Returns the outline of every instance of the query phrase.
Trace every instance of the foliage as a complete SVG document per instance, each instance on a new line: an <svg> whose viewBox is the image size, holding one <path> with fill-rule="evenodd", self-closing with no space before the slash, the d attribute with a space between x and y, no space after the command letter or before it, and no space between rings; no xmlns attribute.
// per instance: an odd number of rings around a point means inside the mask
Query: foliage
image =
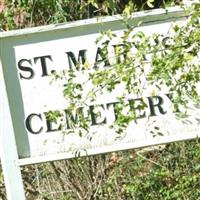
<svg viewBox="0 0 200 200"><path fill-rule="evenodd" d="M0 12L0 18L2 22L0 27L5 30L16 29L23 28L29 26L35 26L48 24L62 22L70 21L80 19L86 17L87 13L87 10L84 5L80 4L79 1L74 1L64 0L60 1L52 0L44 0L40 1L36 0L26 0L20 1L22 0L16 1L8 1L4 0L2 4L3 8L2 12Z"/></svg>
<svg viewBox="0 0 200 200"><path fill-rule="evenodd" d="M87 1L79 0L72 0L74 1L66 0L40 0L13 0L15 1L7 0L0 0L0 29L6 30L10 30L23 28L28 27L43 25L55 23L59 23L76 20L90 18L96 16L110 15L114 14L118 14L122 13L125 8L131 7L132 10L138 10L149 9L153 6L158 7L165 6L165 4L169 4L174 5L179 3L168 0L147 0L137 0L133 2L130 0L108 0L110 1L102 0L85 0Z"/></svg>
<svg viewBox="0 0 200 200"><path fill-rule="evenodd" d="M46 199L50 200L63 198L69 200L77 199L108 200L133 200L152 200L156 199L161 200L193 199L198 200L200 193L200 167L199 163L200 155L200 145L199 140L175 143L160 147L152 151L143 149L139 150L132 150L104 155L95 156L84 158L79 158L70 160L53 162L53 163L29 166L24 169L24 179L26 184L30 183L27 189L28 199Z"/></svg>
<svg viewBox="0 0 200 200"><path fill-rule="evenodd" d="M174 29L174 37L169 39L170 44L164 44L167 48L159 54L154 51L152 63L152 69L149 75L149 79L154 83L157 81L162 82L169 87L169 91L173 93L175 106L177 107L181 104L187 105L188 99L196 101L198 104L200 95L199 92L199 87L197 83L200 81L200 73L199 69L200 59L200 51L199 53L200 45L200 4L197 4L191 14L189 21L185 26L181 27L175 26ZM163 43L158 48L163 49Z"/></svg>
<svg viewBox="0 0 200 200"><path fill-rule="evenodd" d="M117 88L123 85L123 89L117 91L117 99L121 104L116 106L118 116L115 122L110 127L116 128L116 132L119 133L128 126L130 122L138 120L136 114L127 102L127 98L134 97L138 98L144 96L144 92L148 90L150 95L156 96L162 91L166 91L170 94L173 101L174 110L180 118L188 115L187 109L190 105L191 100L198 107L200 102L199 93L200 70L199 66L200 60L199 48L200 50L200 7L197 3L194 8L189 14L190 16L186 24L180 26L176 25L168 35L154 34L151 36L147 36L141 31L134 33L135 27L129 26L127 15L125 21L127 28L120 37L109 31L104 32L97 40L97 44L100 49L101 57L94 65L90 66L86 63L76 68L82 69L85 78L77 80L76 76L76 72L68 71L62 76L55 75L56 80L61 79L67 80L63 87L63 94L69 104L69 108L73 110L77 107L82 107L95 101L103 94L111 94L115 92ZM82 120L79 126L83 132L89 131L89 120ZM146 106L144 100L138 109L144 110ZM87 88L89 85L93 85L86 95L83 88ZM113 43L117 40L118 44Z"/></svg>
<svg viewBox="0 0 200 200"><path fill-rule="evenodd" d="M136 176L132 176L131 180L129 184L126 188L126 192L128 193L130 199L178 199L198 199L200 190L199 191L199 186L200 182L198 174L199 174L199 169L198 164L193 162L197 162L199 155L199 150L198 148L194 150L190 142L185 143L173 144L167 146L165 150L162 151L162 156L157 158L158 154L154 152L150 156L148 152L147 154L150 158L152 162L153 168L148 166L145 167L143 172L140 177ZM139 163L139 166L145 166L145 161L148 157L142 155L139 159L142 159L143 165ZM196 193L192 192L191 188L193 188ZM151 162L147 164L150 165ZM187 151L184 150L187 149Z"/></svg>

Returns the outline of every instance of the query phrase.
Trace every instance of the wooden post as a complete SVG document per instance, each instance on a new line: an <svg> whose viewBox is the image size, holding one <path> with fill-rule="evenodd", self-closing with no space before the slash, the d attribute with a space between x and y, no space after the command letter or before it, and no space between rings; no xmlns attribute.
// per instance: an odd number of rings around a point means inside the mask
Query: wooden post
<svg viewBox="0 0 200 200"><path fill-rule="evenodd" d="M9 106L6 90L1 62L1 59L0 61L0 114L0 152L1 162L3 170L4 178L7 194L7 199L10 200L25 200L25 195L24 191L23 184L20 167L16 165L18 158L17 150L16 146L14 132L11 116ZM1 52L3 50L1 49L0 49Z"/></svg>

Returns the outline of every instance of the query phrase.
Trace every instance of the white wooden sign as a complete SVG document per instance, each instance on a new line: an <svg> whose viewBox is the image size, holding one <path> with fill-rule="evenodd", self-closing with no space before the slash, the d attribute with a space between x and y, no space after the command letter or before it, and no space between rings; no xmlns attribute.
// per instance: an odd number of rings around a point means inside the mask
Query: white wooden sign
<svg viewBox="0 0 200 200"><path fill-rule="evenodd" d="M94 103L84 107L83 112L89 116L91 125L92 140L90 140L87 133L81 137L73 132L69 134L63 134L61 127L65 124L67 129L71 129L71 124L76 124L79 119L76 111L68 113L66 100L63 96L63 88L61 82L50 84L52 77L52 73L68 69L76 70L75 65L76 63L85 59L92 65L98 57L98 48L95 43L101 31L105 31L109 29L120 35L124 28L121 17L116 16L100 19L93 19L60 25L55 25L43 27L0 33L0 45L1 87L1 124L0 143L2 164L7 163L5 166L9 166L11 172L15 173L18 178L15 185L21 187L20 170L18 166L48 161L70 158L74 157L78 151L82 155L89 155L127 149L159 144L189 139L200 136L200 127L197 123L187 124L183 124L181 120L178 120L172 112L172 101L167 93L163 93L156 97L152 97L147 93L145 101L148 106L143 113L137 113L143 118L136 123L131 123L124 134L118 137L114 131L109 128L109 125L115 121L115 104L117 104L115 96L103 95ZM182 10L178 8L170 8L168 11L160 9L153 11L135 13L130 23L135 26L141 21L142 25L134 30L141 31L149 35L157 33L167 34L173 23L182 21L184 14ZM65 119L56 122L49 121L47 117L48 113L57 110L61 111ZM149 125L153 122L159 126L165 135L154 137L149 130ZM192 109L190 113L192 119L200 116L200 111ZM5 183L9 185L13 175L9 174ZM128 102L134 101L140 104L140 99L130 98ZM100 112L100 117L97 117L96 112ZM13 190L12 194L18 192ZM14 199L12 196L8 199Z"/></svg>

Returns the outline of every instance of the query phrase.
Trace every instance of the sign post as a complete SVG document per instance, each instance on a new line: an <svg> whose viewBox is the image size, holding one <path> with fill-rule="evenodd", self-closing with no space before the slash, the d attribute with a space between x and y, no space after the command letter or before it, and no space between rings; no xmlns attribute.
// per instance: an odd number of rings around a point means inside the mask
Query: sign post
<svg viewBox="0 0 200 200"><path fill-rule="evenodd" d="M0 131L1 129L0 138L0 151L1 163L3 171L4 176L4 180L7 192L7 196L8 200L14 200L16 199L25 200L25 196L21 174L21 171L19 165L17 165L18 156L17 153L16 143L14 135L14 131L11 117L10 112L9 105L7 97L2 69L0 66L0 92L1 96L0 105ZM0 51L4 50L1 47Z"/></svg>

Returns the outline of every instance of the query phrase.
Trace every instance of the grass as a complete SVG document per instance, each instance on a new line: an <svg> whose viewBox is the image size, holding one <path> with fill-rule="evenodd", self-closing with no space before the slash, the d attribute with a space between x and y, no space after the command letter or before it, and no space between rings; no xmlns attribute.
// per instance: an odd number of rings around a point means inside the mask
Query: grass
<svg viewBox="0 0 200 200"><path fill-rule="evenodd" d="M200 139L194 140L167 144L164 148L151 151L132 150L120 152L67 160L28 166L22 168L22 171L26 194L28 200L81 200L85 199L98 200L147 200L200 200ZM3 180L0 178L0 192L3 200L7 198L2 196L5 192L3 187Z"/></svg>

